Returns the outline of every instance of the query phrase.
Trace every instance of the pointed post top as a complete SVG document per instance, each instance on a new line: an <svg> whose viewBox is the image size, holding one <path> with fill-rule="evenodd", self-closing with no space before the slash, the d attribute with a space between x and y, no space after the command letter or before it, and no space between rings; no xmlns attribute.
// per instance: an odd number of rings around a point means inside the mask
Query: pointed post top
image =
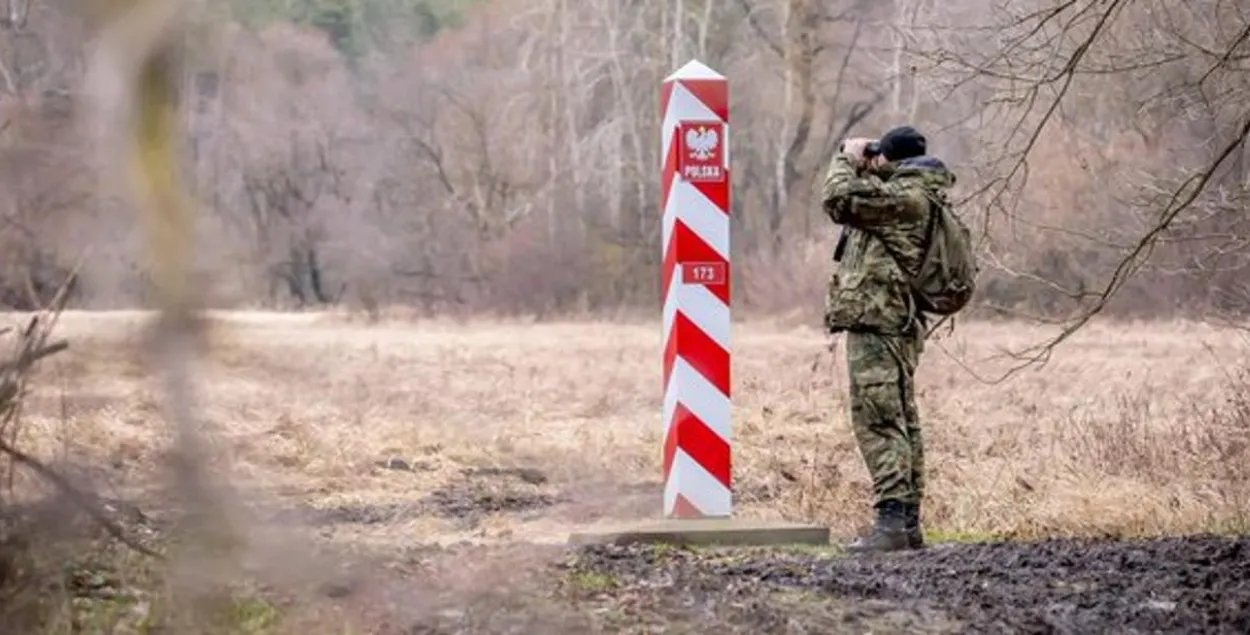
<svg viewBox="0 0 1250 635"><path fill-rule="evenodd" d="M699 61L693 59L666 78L665 81L680 80L723 80L725 77Z"/></svg>

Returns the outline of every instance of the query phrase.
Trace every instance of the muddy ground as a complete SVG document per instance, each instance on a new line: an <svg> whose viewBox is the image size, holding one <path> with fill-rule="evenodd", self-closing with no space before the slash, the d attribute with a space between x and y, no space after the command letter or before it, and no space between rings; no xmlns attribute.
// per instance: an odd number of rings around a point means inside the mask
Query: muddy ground
<svg viewBox="0 0 1250 635"><path fill-rule="evenodd" d="M1195 537L1138 541L1093 541L1059 540L1026 544L945 545L909 554L856 557L817 551L726 550L599 546L571 553L526 585L545 579L541 592L488 593L474 600L436 609L403 632L414 634L603 632L622 633L1250 633L1250 538ZM457 556L463 563L491 557L486 551L467 550Z"/></svg>
<svg viewBox="0 0 1250 635"><path fill-rule="evenodd" d="M642 618L664 605L716 615L723 629L734 632L886 632L1083 633L1250 633L1250 540L1243 538L1193 537L1130 542L1058 540L1028 544L948 545L910 554L857 557L830 554L705 552L664 549L595 548L580 555L573 567L585 575L597 572L627 594L636 593L643 599L634 610Z"/></svg>
<svg viewBox="0 0 1250 635"><path fill-rule="evenodd" d="M1034 543L938 544L922 551L874 556L848 556L835 549L724 549L602 545L574 550L560 546L507 543L442 546L415 544L371 555L340 576L320 580L317 603L330 602L361 616L370 634L381 635L652 633L1250 633L1250 537L1194 536L1130 541L1096 540L1054 540ZM378 525L433 515L471 526L488 517L525 517L557 511L563 499L538 473L483 474L466 472L460 479L407 504L294 510L279 516L285 526ZM112 579L94 566L86 579ZM141 513L131 530L153 523ZM82 592L99 596L98 584Z"/></svg>
<svg viewBox="0 0 1250 635"><path fill-rule="evenodd" d="M1096 539L986 544L937 544L919 552L855 557L829 549L761 550L599 546L573 551L547 546L418 548L409 554L410 573L428 582L444 577L438 567L465 569L497 562L498 575L473 576L478 593L451 592L443 603L415 621L406 633L616 632L657 633L1250 633L1250 537L1195 536L1127 541ZM559 507L563 498L538 474L474 473L413 505L405 513L454 517L471 524L486 514L519 515ZM371 514L338 509L321 522L378 522Z"/></svg>

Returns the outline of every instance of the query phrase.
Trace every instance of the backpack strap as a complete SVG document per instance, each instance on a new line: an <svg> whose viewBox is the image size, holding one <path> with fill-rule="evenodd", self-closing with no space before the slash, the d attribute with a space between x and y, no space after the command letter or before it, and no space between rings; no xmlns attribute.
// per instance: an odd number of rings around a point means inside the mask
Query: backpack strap
<svg viewBox="0 0 1250 635"><path fill-rule="evenodd" d="M938 218L946 204L940 197L939 193L930 188L920 188L930 204L930 211L925 234L925 246L920 259L920 267L923 268L924 264L928 259L932 251Z"/></svg>

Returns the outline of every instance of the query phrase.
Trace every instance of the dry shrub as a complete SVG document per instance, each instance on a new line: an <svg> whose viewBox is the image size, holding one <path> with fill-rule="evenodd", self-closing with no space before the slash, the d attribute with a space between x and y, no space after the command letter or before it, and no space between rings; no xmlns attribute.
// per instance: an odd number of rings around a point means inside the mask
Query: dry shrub
<svg viewBox="0 0 1250 635"><path fill-rule="evenodd" d="M1214 404L1192 403L1190 413L1163 426L1152 420L1150 400L1142 394L1119 398L1119 416L1109 420L1074 419L1060 433L1064 442L1077 450L1075 469L1103 475L1110 481L1131 479L1144 485L1142 499L1126 506L1119 513L1134 515L1147 531L1154 525L1179 524L1181 529L1244 531L1247 527L1247 505L1250 501L1250 369L1240 368L1225 381L1223 400Z"/></svg>
<svg viewBox="0 0 1250 635"><path fill-rule="evenodd" d="M100 512L87 497L58 472L22 449L22 407L29 377L36 362L68 348L67 342L50 340L60 306L55 311L37 313L21 328L11 326L0 330L0 335L7 336L9 349L0 360L0 471L5 477L5 486L0 489L0 623L25 633L41 621L48 604L47 592L56 582L56 564L65 562L64 538L76 531L74 507L96 514ZM15 486L18 470L32 473L54 489L53 495L32 502L29 491L19 491ZM107 530L118 532L117 524L108 522Z"/></svg>

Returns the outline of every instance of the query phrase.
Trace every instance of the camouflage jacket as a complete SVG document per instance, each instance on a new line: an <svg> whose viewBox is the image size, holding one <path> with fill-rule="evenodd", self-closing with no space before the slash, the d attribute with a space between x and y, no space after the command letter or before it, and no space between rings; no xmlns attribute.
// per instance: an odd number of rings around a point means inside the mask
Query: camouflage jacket
<svg viewBox="0 0 1250 635"><path fill-rule="evenodd" d="M936 190L949 189L955 182L955 177L938 158L924 156L888 164L870 172L857 170L848 156L839 153L833 159L823 184L822 205L825 212L834 222L843 225L847 241L840 263L829 282L826 304L826 326L832 332L848 330L869 330L888 333L908 333L918 317L907 281L916 273L922 256L931 207L925 189Z"/></svg>

